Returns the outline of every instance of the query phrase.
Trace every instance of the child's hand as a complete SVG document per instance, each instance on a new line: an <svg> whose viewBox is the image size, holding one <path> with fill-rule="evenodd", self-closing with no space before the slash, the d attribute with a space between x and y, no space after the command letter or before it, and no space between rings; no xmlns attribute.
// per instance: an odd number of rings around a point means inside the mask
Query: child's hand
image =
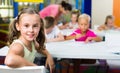
<svg viewBox="0 0 120 73"><path fill-rule="evenodd" d="M76 34L75 39L77 39L83 36L81 35L83 34Z"/></svg>
<svg viewBox="0 0 120 73"><path fill-rule="evenodd" d="M93 37L88 37L85 41L85 43L87 43L93 40Z"/></svg>
<svg viewBox="0 0 120 73"><path fill-rule="evenodd" d="M53 73L54 67L55 67L54 62L51 56L52 55L49 55L46 60L46 67L50 66L49 67L50 69L50 73Z"/></svg>

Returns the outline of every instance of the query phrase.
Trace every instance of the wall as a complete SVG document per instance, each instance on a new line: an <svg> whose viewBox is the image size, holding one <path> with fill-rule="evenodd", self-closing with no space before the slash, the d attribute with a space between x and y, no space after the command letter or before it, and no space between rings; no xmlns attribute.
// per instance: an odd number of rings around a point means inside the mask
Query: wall
<svg viewBox="0 0 120 73"><path fill-rule="evenodd" d="M99 25L104 24L105 18L107 15L111 14L112 16L113 12L113 0L92 0L92 12L91 10L92 14L92 27L94 27L94 25Z"/></svg>

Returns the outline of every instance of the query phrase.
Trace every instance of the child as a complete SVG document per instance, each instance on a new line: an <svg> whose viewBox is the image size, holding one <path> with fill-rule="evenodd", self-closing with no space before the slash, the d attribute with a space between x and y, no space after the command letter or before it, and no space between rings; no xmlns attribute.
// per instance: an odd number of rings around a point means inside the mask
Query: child
<svg viewBox="0 0 120 73"><path fill-rule="evenodd" d="M88 42L94 41L98 42L103 40L94 33L94 32L89 29L90 20L90 16L86 14L83 14L79 16L78 20L78 24L79 28L74 31L71 35L67 36L65 36L65 40L75 39L75 41L83 41L87 43ZM96 62L96 60L86 59L75 59L73 60L74 66L74 70L75 72L73 73L79 73L79 68L80 64L92 64Z"/></svg>
<svg viewBox="0 0 120 73"><path fill-rule="evenodd" d="M79 16L78 20L78 24L79 28L74 31L71 35L67 36L65 36L65 40L69 40L74 39L77 41L85 41L86 43L89 42L94 41L98 42L102 40L101 38L97 36L94 32L89 29L90 17L90 16L86 14L83 14Z"/></svg>
<svg viewBox="0 0 120 73"><path fill-rule="evenodd" d="M73 10L71 14L71 20L72 21L68 22L63 21L62 23L58 24L58 26L61 30L64 29L74 29L78 28L78 17L80 13L79 10Z"/></svg>
<svg viewBox="0 0 120 73"><path fill-rule="evenodd" d="M10 45L9 48L10 48L8 53L5 59L5 64L10 67L17 68L17 67L30 66L35 66L37 65L33 63L35 57L35 53L37 52L42 53L47 56L46 62L46 66L49 66L50 70L51 73L54 66L54 63L52 58L48 51L45 48L44 41L45 43L44 27L45 26L41 24L40 17L38 13L34 9L30 8L23 8L17 17L12 24L10 24L9 30L10 28L9 37L9 41Z"/></svg>
<svg viewBox="0 0 120 73"><path fill-rule="evenodd" d="M64 38L58 27L53 23L55 22L54 18L49 16L50 17L45 17L45 30L47 42L52 42L63 41L64 39Z"/></svg>
<svg viewBox="0 0 120 73"><path fill-rule="evenodd" d="M69 22L69 27L70 29L74 29L78 28L78 18L80 14L79 10L74 10L73 12L72 10L71 18L71 22Z"/></svg>
<svg viewBox="0 0 120 73"><path fill-rule="evenodd" d="M112 15L108 15L105 20L105 23L104 24L99 26L98 29L99 30L105 30L114 29L118 28L114 25L114 17Z"/></svg>

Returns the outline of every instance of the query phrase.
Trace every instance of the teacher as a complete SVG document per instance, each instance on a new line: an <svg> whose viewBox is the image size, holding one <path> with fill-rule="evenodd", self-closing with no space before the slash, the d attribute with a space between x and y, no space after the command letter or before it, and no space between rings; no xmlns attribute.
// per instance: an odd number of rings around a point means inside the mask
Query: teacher
<svg viewBox="0 0 120 73"><path fill-rule="evenodd" d="M47 16L52 16L57 22L61 14L68 14L72 9L72 5L64 1L63 1L59 4L53 4L49 5L39 12L40 16L42 19L46 17Z"/></svg>

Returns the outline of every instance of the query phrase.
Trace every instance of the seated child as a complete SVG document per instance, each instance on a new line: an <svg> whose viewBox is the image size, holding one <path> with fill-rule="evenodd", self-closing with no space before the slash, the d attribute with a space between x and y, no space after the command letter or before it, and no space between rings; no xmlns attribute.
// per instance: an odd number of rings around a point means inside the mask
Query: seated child
<svg viewBox="0 0 120 73"><path fill-rule="evenodd" d="M66 39L64 40L68 40L75 39L75 41L83 41L87 43L88 42L94 41L99 42L103 40L92 31L89 29L90 20L90 16L86 14L83 14L79 16L78 20L78 24L79 28L74 31L71 35L63 37ZM93 64L97 61L93 59L73 59L74 67L74 73L79 73L79 68L80 64Z"/></svg>
<svg viewBox="0 0 120 73"><path fill-rule="evenodd" d="M107 30L111 29L115 29L119 28L115 26L114 23L114 16L110 15L108 15L105 20L105 23L104 24L99 26L98 29L99 30Z"/></svg>
<svg viewBox="0 0 120 73"><path fill-rule="evenodd" d="M8 54L7 54L4 62L5 64L6 65L10 67L15 68L27 66L37 66L34 62L35 56L36 58L35 54L38 53L36 52L41 53L45 55L47 59L46 60L46 67L49 67L50 69L50 73L52 73L54 68L54 63L52 57L45 47L44 42L45 44L44 24L43 26L41 23L40 17L38 13L38 12L31 8L25 8L21 9L21 10L19 14L11 24L10 23L9 30L9 41L10 47L9 45L9 50Z"/></svg>
<svg viewBox="0 0 120 73"><path fill-rule="evenodd" d="M68 23L69 27L67 28L71 29L75 29L78 28L78 18L80 14L79 10L73 10L71 16L71 21Z"/></svg>
<svg viewBox="0 0 120 73"><path fill-rule="evenodd" d="M64 39L64 37L57 26L54 24L54 20L55 21L53 17L45 17L45 27L46 39L47 39L46 42L52 42L63 41Z"/></svg>
<svg viewBox="0 0 120 73"><path fill-rule="evenodd" d="M58 24L58 26L61 30L64 29L74 29L78 28L78 17L80 13L79 10L73 10L71 14L71 21L69 22L63 21L62 23Z"/></svg>
<svg viewBox="0 0 120 73"><path fill-rule="evenodd" d="M79 16L78 20L78 24L79 28L74 31L71 35L67 36L65 36L65 40L69 40L74 39L77 41L82 41L89 42L94 41L98 42L102 40L99 36L97 36L94 32L89 29L90 17L90 16L86 14L83 14Z"/></svg>

